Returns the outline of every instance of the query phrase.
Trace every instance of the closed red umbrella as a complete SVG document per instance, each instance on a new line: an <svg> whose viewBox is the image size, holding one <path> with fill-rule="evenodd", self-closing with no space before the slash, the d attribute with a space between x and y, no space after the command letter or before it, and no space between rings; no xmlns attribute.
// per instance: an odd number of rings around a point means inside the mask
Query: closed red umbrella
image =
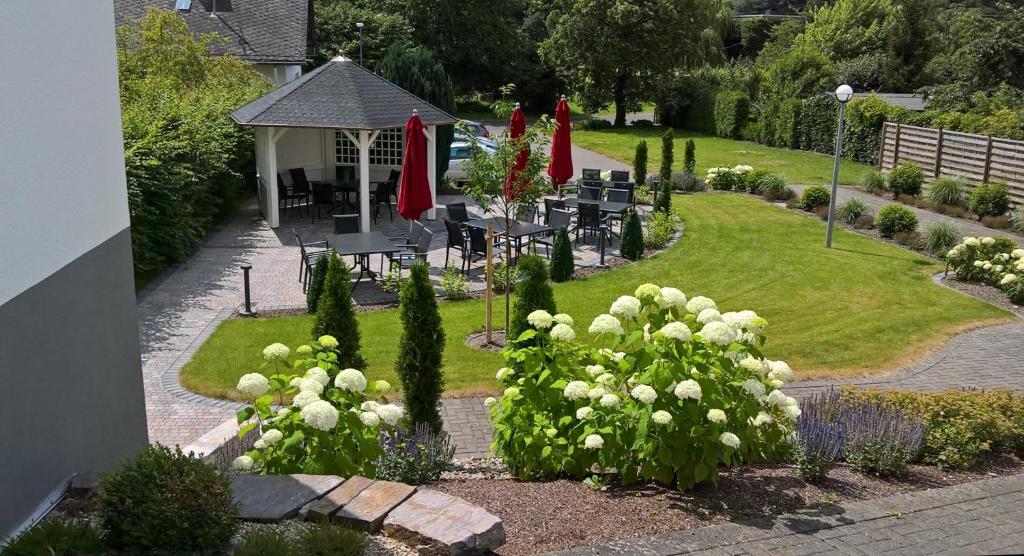
<svg viewBox="0 0 1024 556"><path fill-rule="evenodd" d="M419 220L423 212L434 207L428 179L426 160L426 140L424 134L424 126L415 111L406 126L406 141L398 202L398 213L407 220Z"/></svg>
<svg viewBox="0 0 1024 556"><path fill-rule="evenodd" d="M557 125L551 144L551 157L547 172L556 188L565 183L574 175L572 159L570 131L571 127L570 112L569 106L564 95L563 95L557 105L555 113L555 118Z"/></svg>
<svg viewBox="0 0 1024 556"><path fill-rule="evenodd" d="M524 146L517 154L514 165L507 177L504 187L504 193L506 197L513 200L517 198L524 188L525 184L519 183L519 174L526 167L529 157L529 149ZM525 134L526 126L525 118L521 110L519 103L517 103L510 119L509 128L509 135L510 139L515 140L521 138Z"/></svg>

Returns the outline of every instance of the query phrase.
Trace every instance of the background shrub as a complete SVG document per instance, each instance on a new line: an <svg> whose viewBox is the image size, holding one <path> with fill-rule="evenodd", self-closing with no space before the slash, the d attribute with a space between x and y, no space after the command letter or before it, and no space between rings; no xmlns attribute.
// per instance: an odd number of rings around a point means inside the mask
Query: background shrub
<svg viewBox="0 0 1024 556"><path fill-rule="evenodd" d="M343 368L365 369L365 361L360 354L360 333L351 298L349 269L339 256L332 252L328 259L327 273L324 282L323 291L318 302L312 330L312 338L318 338L323 335L330 335L338 340L338 364Z"/></svg>
<svg viewBox="0 0 1024 556"><path fill-rule="evenodd" d="M958 206L966 206L967 186L965 180L959 177L945 177L937 179L930 184L927 190L927 199L931 202L937 205Z"/></svg>
<svg viewBox="0 0 1024 556"><path fill-rule="evenodd" d="M637 187L641 187L645 186L647 175L648 151L646 140L640 140L636 146L633 167L634 176Z"/></svg>
<svg viewBox="0 0 1024 556"><path fill-rule="evenodd" d="M581 131L597 131L611 129L614 125L609 121L602 118L593 118L589 119L579 120L573 123L573 129Z"/></svg>
<svg viewBox="0 0 1024 556"><path fill-rule="evenodd" d="M875 223L875 219L873 215L869 214L864 214L856 219L853 224L854 229L869 229L873 228Z"/></svg>
<svg viewBox="0 0 1024 556"><path fill-rule="evenodd" d="M981 218L980 221L986 227L994 229L1008 229L1011 227L1010 218L1005 215L1001 216L986 216Z"/></svg>
<svg viewBox="0 0 1024 556"><path fill-rule="evenodd" d="M890 204L879 211L878 216L874 224L884 238L891 238L898 233L911 233L916 231L918 226L918 220L916 214L910 209L901 205L895 204Z"/></svg>
<svg viewBox="0 0 1024 556"><path fill-rule="evenodd" d="M909 195L916 196L920 195L924 181L924 174L920 167L910 162L905 162L895 166L890 172L888 178L888 187L894 198L896 198L900 195Z"/></svg>
<svg viewBox="0 0 1024 556"><path fill-rule="evenodd" d="M620 244L620 252L625 259L634 260L638 260L643 256L644 248L644 236L639 217L635 210L630 210L626 213ZM668 213L657 211L654 213L667 215Z"/></svg>
<svg viewBox="0 0 1024 556"><path fill-rule="evenodd" d="M516 287L509 332L506 341L517 338L530 327L526 317L532 312L539 309L545 310L552 314L557 312L552 288L548 281L549 273L546 261L538 255L525 255L520 258L517 267L522 275L523 279Z"/></svg>
<svg viewBox="0 0 1024 556"><path fill-rule="evenodd" d="M520 277L520 270L514 265L509 265L504 261L500 261L493 266L493 282L492 284L494 292L503 293L514 288L518 282Z"/></svg>
<svg viewBox="0 0 1024 556"><path fill-rule="evenodd" d="M743 189L743 177L731 168L725 167L713 168L708 170L707 181L711 189L718 191L730 191Z"/></svg>
<svg viewBox="0 0 1024 556"><path fill-rule="evenodd" d="M316 525L306 530L297 540L294 547L297 553L306 556L360 556L365 552L368 542L366 533L324 522Z"/></svg>
<svg viewBox="0 0 1024 556"><path fill-rule="evenodd" d="M755 194L760 194L760 181L773 172L765 169L755 169L748 172L742 176L744 189L748 192Z"/></svg>
<svg viewBox="0 0 1024 556"><path fill-rule="evenodd" d="M986 182L974 188L969 197L968 206L969 210L979 217L992 216L1003 216L1010 208L1008 186L1001 182Z"/></svg>
<svg viewBox="0 0 1024 556"><path fill-rule="evenodd" d="M837 209L837 215L839 219L852 226L861 217L869 213L869 207L863 202L855 198L851 198L840 205Z"/></svg>
<svg viewBox="0 0 1024 556"><path fill-rule="evenodd" d="M0 552L6 556L32 556L55 555L83 556L105 554L108 550L102 538L87 521L44 520L1 547Z"/></svg>
<svg viewBox="0 0 1024 556"><path fill-rule="evenodd" d="M695 143L693 139L688 139L685 144L684 159L684 170L687 174L696 175Z"/></svg>
<svg viewBox="0 0 1024 556"><path fill-rule="evenodd" d="M242 534L238 543L232 552L230 556L296 556L296 550L289 539L280 531L253 529Z"/></svg>
<svg viewBox="0 0 1024 556"><path fill-rule="evenodd" d="M959 229L955 225L948 223L934 223L926 228L923 238L922 246L929 252L942 258L947 251L962 241L962 234Z"/></svg>
<svg viewBox="0 0 1024 556"><path fill-rule="evenodd" d="M807 211L813 211L819 207L828 206L830 199L830 193L824 186L810 186L805 189L801 197L800 203L802 208Z"/></svg>
<svg viewBox="0 0 1024 556"><path fill-rule="evenodd" d="M678 217L673 213L668 214L659 212L653 212L646 218L646 223L647 229L644 235L644 244L647 248L658 249L665 247L671 240L678 228Z"/></svg>
<svg viewBox="0 0 1024 556"><path fill-rule="evenodd" d="M129 552L152 553L183 553L220 551L228 546L238 527L230 483L224 475L199 457L183 454L177 446L174 451L157 443L146 447L139 455L103 476L98 501L99 515L109 545Z"/></svg>
<svg viewBox="0 0 1024 556"><path fill-rule="evenodd" d="M783 177L778 174L771 174L761 178L758 183L758 190L765 198L771 201L777 201L789 199L792 195L792 191L788 187Z"/></svg>
<svg viewBox="0 0 1024 556"><path fill-rule="evenodd" d="M402 428L397 429L392 433L382 433L380 440L382 454L376 465L376 479L386 480L415 485L421 485L439 480L443 472L448 469L454 456L455 447L450 443L449 435L442 430L432 431L430 427L424 424L419 424L412 431Z"/></svg>
<svg viewBox="0 0 1024 556"><path fill-rule="evenodd" d="M701 180L694 175L684 172L674 172L672 175L672 183L673 191L679 191L689 193L705 191L707 186L704 181Z"/></svg>
<svg viewBox="0 0 1024 556"><path fill-rule="evenodd" d="M567 229L563 226L557 230L555 240L552 246L551 257L551 277L554 282L562 282L571 280L574 274L574 260L571 241L569 237Z"/></svg>
<svg viewBox="0 0 1024 556"><path fill-rule="evenodd" d="M316 258L307 290L307 312L310 314L315 314L317 309L318 302L323 290L329 263L327 254L325 253Z"/></svg>
<svg viewBox="0 0 1024 556"><path fill-rule="evenodd" d="M888 189L887 186L885 176L877 170L871 170L865 177L862 186L865 191L874 194L879 194Z"/></svg>
<svg viewBox="0 0 1024 556"><path fill-rule="evenodd" d="M403 384L405 408L413 425L427 424L433 431L439 431L443 425L440 413L440 399L444 384L442 358L446 339L433 288L426 264L416 264L411 267L409 282L401 289L399 313L403 328L395 368Z"/></svg>
<svg viewBox="0 0 1024 556"><path fill-rule="evenodd" d="M735 91L725 91L718 94L715 100L715 114L716 133L719 137L738 139L742 128L749 118L750 108L750 98L746 93Z"/></svg>
<svg viewBox="0 0 1024 556"><path fill-rule="evenodd" d="M799 148L800 144L800 128L803 111L804 102L798 99L788 99L781 101L778 105L777 117L774 128L774 140L770 143L778 147L791 148Z"/></svg>
<svg viewBox="0 0 1024 556"><path fill-rule="evenodd" d="M464 275L457 268L451 267L446 267L442 272L439 283L440 288L447 299L452 301L465 299L469 297L469 286Z"/></svg>

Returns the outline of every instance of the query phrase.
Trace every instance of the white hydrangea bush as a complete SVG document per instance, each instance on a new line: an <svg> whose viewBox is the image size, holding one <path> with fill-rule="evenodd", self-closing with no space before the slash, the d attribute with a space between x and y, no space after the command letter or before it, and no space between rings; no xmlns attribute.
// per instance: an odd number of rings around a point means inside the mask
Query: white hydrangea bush
<svg viewBox="0 0 1024 556"><path fill-rule="evenodd" d="M723 312L711 298L697 296L689 299L680 290L645 284L615 300L608 312L595 318L586 329L597 340L587 344L564 332L556 333L545 325L552 321L572 328L570 317L558 315L533 319L537 324L504 352L505 365L496 375L506 389L501 398L488 398L485 403L495 430L492 448L515 475L524 478L568 476L584 478L595 472L616 472L624 483L652 479L684 489L703 481L716 480L719 466L744 462L784 460L789 453L794 420L800 416L796 401L780 389L794 377L786 362L766 360L762 353L767 322L752 311Z"/></svg>
<svg viewBox="0 0 1024 556"><path fill-rule="evenodd" d="M240 439L258 429L260 435L250 450L233 462L232 469L241 472L276 474L300 473L374 476L374 466L381 453L379 438L382 430L390 432L405 418L402 408L388 402L384 396L392 387L384 380L370 382L360 369L339 369L336 338L323 336L294 350L295 360L288 362L293 351L283 344L275 343L264 349L264 367L271 366L274 372L268 376L258 372L242 375L236 388L251 404L237 413Z"/></svg>
<svg viewBox="0 0 1024 556"><path fill-rule="evenodd" d="M1024 249L1019 248L1010 239L987 237L968 237L944 254L949 267L953 270L958 280L984 283L1002 289L1015 305L1024 305Z"/></svg>

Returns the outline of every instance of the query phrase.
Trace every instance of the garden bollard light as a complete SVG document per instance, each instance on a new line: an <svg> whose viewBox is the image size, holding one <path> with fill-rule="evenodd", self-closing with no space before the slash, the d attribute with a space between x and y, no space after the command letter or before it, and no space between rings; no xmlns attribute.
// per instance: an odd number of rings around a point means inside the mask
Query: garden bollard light
<svg viewBox="0 0 1024 556"><path fill-rule="evenodd" d="M600 250L599 248L600 256L600 260L597 266L599 268L608 268L608 266L605 262L605 249L607 226L603 225L599 227L600 233Z"/></svg>
<svg viewBox="0 0 1024 556"><path fill-rule="evenodd" d="M251 306L250 287L249 272L252 268L252 264L242 264L241 268L243 272L244 296L244 310L238 312L242 316L254 316L256 313L252 310Z"/></svg>

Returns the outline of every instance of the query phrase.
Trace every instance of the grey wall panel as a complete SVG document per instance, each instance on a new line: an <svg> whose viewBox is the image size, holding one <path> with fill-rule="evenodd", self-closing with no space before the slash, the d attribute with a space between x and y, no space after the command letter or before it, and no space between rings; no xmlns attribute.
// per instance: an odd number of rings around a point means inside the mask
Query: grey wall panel
<svg viewBox="0 0 1024 556"><path fill-rule="evenodd" d="M3 431L0 452L0 539L21 523L54 488L69 475L78 471L108 469L142 448L147 441L145 409L141 369L129 230L125 229L0 306L0 415Z"/></svg>

